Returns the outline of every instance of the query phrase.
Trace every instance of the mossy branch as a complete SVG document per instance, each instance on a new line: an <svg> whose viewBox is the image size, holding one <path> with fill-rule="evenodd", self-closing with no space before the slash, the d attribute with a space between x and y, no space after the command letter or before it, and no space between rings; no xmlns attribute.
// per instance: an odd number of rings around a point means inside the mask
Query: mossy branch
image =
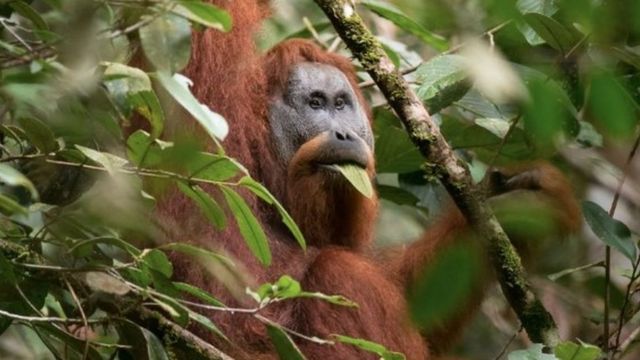
<svg viewBox="0 0 640 360"><path fill-rule="evenodd" d="M488 247L500 284L505 295L532 341L552 346L559 340L556 324L551 316L529 287L521 260L489 206L482 191L473 184L468 169L464 163L457 158L420 100L384 52L379 42L366 27L350 0L315 0L316 4L322 9L333 25L339 35L379 88L404 125L411 139L425 158L453 199L470 224L487 241Z"/></svg>

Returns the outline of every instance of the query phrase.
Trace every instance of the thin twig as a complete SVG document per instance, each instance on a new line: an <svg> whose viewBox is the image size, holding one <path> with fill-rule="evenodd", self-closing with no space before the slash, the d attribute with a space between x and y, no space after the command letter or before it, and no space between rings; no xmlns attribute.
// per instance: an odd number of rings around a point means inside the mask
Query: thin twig
<svg viewBox="0 0 640 360"><path fill-rule="evenodd" d="M495 360L498 360L502 358L510 346L516 338L519 333L523 330L523 326L521 325L517 332L514 333L509 340L503 347L500 352L495 358Z"/></svg>
<svg viewBox="0 0 640 360"><path fill-rule="evenodd" d="M90 329L86 315L82 306L82 304L77 295L75 291L67 279L63 279L74 301L83 320L84 334L83 333L84 339L84 346L82 359L84 360L87 359L89 349L90 341L89 337L87 333Z"/></svg>
<svg viewBox="0 0 640 360"><path fill-rule="evenodd" d="M604 351L608 359L610 355L609 341L610 335L609 325L610 297L610 283L611 253L610 246L606 246L605 251L605 281L604 326L603 339L604 337ZM623 171L623 173L613 198L609 211L609 216L613 217L615 213L620 196L623 185L629 173L631 163L640 145L640 133L636 139L627 158ZM620 328L616 337L616 342L613 350L615 351L618 345L620 333Z"/></svg>

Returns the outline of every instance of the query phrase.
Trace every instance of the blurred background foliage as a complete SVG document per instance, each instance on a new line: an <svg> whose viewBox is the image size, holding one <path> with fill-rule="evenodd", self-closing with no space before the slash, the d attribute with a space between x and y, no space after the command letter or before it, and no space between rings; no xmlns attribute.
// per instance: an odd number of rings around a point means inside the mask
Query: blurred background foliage
<svg viewBox="0 0 640 360"><path fill-rule="evenodd" d="M191 31L227 31L233 24L225 12L196 0L32 0L4 0L0 2L0 138L0 213L0 333L0 359L88 358L164 358L171 352L155 334L125 315L140 308L161 309L177 324L197 323L217 334L217 326L184 301L186 295L213 310L226 311L225 305L199 288L171 280L172 265L163 251L178 251L204 262L232 268L232 260L211 251L180 244L158 244L163 225L153 221L154 195L173 185L196 202L213 226L220 229L235 220L255 256L266 265L271 259L264 232L237 189L243 188L280 210L285 223L303 247L304 238L277 201L234 160L223 153L226 121L191 95L187 79L178 74L189 60ZM357 7L389 56L427 106L445 136L479 182L493 166L519 166L540 160L552 162L567 174L579 199L584 200L585 226L581 233L563 240L551 236L547 204L525 194L493 199L498 214L511 234L528 267L532 285L556 320L562 337L571 341L558 346L551 356L529 342L497 286L491 288L478 317L467 330L455 353L474 359L602 359L604 313L608 314L613 357L631 359L640 356L636 343L640 330L640 306L637 244L640 227L640 161L629 161L637 145L640 96L640 2L633 0L361 0ZM448 198L365 72L359 72L361 84L374 109L375 152L378 174L374 185L383 200L376 240L380 246L414 241L449 205ZM428 327L447 315L449 306L469 295L468 286L480 266L468 249L454 249L427 270L419 290L411 299L412 315L419 326ZM330 50L350 56L313 0L276 1L256 41L263 51L289 37L307 37ZM189 139L160 139L167 113L177 106L185 108L217 145L211 153ZM273 301L309 295L287 276L253 291L257 308ZM265 323L277 348L286 356L299 356L290 342L295 335L273 323ZM340 337L335 339L373 352L388 360L401 355L362 340ZM612 247L610 300L605 302L604 245ZM140 47L155 69L137 69L129 63L134 50ZM123 133L134 113L148 123L150 132ZM345 307L353 304L338 296L315 295ZM206 187L219 187L225 198L209 197Z"/></svg>

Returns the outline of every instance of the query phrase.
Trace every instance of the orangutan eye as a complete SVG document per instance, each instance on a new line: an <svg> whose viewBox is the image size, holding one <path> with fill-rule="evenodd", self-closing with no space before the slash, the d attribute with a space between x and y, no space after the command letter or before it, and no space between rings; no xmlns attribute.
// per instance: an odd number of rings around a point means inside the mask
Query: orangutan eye
<svg viewBox="0 0 640 360"><path fill-rule="evenodd" d="M315 92L313 93L312 93L310 98L309 101L309 105L312 109L316 110L324 108L326 101L324 97L321 93Z"/></svg>
<svg viewBox="0 0 640 360"><path fill-rule="evenodd" d="M335 102L335 107L337 110L341 110L343 109L345 105L345 101L342 97L338 97Z"/></svg>

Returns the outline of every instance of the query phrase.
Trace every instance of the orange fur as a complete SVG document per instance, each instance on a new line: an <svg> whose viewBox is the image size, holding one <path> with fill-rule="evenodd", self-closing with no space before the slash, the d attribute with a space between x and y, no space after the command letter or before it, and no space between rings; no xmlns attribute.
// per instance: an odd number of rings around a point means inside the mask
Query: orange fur
<svg viewBox="0 0 640 360"><path fill-rule="evenodd" d="M332 65L345 73L362 104L366 103L357 86L357 80L349 59L323 51L308 41L294 40L279 46L261 59L255 50L253 39L262 18L266 15L265 1L236 1L218 0L213 2L229 11L234 18L234 29L229 35L212 30L194 34L192 59L185 73L195 82L194 95L226 118L230 125L230 134L224 145L228 153L245 165L253 176L265 184L290 212L312 246L304 253L297 245L273 208L257 202L253 196L242 193L264 226L273 256L272 266L263 268L246 247L237 227L232 223L222 232L215 231L191 202L175 190L164 196L158 204L160 218L164 223L174 225L168 240L191 242L226 253L239 260L253 279L245 280L239 287L275 280L284 273L300 280L305 290L344 295L361 305L356 309L346 308L311 299L281 302L262 310L261 314L287 327L311 336L328 336L334 333L369 339L406 354L408 359L429 359L429 351L419 332L407 322L405 293L412 285L419 271L436 256L439 251L456 241L456 234L465 229L465 222L457 212L441 221L419 241L404 248L387 250L384 257L376 256L370 247L377 210L377 199L366 199L344 182L332 181L308 173L307 162L321 138L309 144L288 164L281 163L274 152L267 121L268 99L281 95L292 65L305 61ZM251 316L224 312L208 312L211 318L234 343L229 345L201 329L195 330L236 358L277 359L263 325ZM217 280L211 279L203 269L189 259L174 254L175 278L203 287L230 306L249 306L249 301ZM323 346L295 339L309 359L374 359L378 357L348 346ZM482 299L480 289L477 298L430 340L439 352L460 328ZM542 181L553 192L567 193L566 185L553 175ZM196 135L198 131L193 122L172 124L167 131L174 133L183 131ZM370 176L375 175L372 157L368 169Z"/></svg>

